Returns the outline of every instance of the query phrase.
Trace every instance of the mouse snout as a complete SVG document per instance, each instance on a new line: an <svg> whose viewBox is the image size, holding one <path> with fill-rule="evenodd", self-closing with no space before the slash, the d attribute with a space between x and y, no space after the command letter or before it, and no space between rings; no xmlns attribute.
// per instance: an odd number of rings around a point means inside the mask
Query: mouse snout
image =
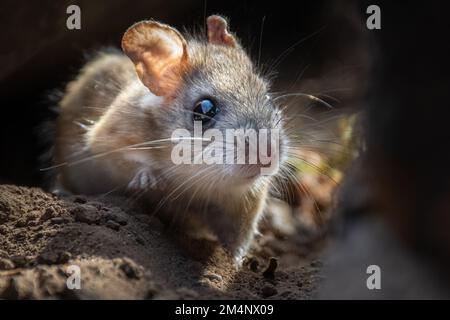
<svg viewBox="0 0 450 320"><path fill-rule="evenodd" d="M236 162L239 174L245 177L255 177L261 175L270 175L276 172L278 168L279 156L279 135L276 131L276 129L269 129L265 128L259 129L250 128L248 129L239 129L234 142L234 147L236 151Z"/></svg>

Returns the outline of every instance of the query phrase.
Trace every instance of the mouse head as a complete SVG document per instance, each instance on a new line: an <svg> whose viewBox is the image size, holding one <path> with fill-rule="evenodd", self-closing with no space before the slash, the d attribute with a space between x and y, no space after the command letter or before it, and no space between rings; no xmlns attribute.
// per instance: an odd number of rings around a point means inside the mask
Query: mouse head
<svg viewBox="0 0 450 320"><path fill-rule="evenodd" d="M282 124L280 111L275 107L268 93L269 83L257 71L247 54L233 34L229 32L226 19L215 15L207 18L207 39L190 35L187 41L175 28L153 21L139 22L128 29L122 38L122 48L134 63L137 74L144 85L154 94L162 97L164 102L155 111L159 120L160 130L170 137L174 130L182 128L194 134L195 124L201 123L203 132L211 128L221 132L224 140L229 129L255 131L257 138L261 129L270 130L281 130ZM213 167L224 179L236 184L239 179L246 181L258 176L263 165L258 157L257 163L247 163L251 152L257 152L258 145L250 145L253 141L245 136L236 138L231 143L234 147L235 161L225 161L225 157L230 151L230 139L224 142L223 164ZM279 155L282 144L269 138L270 144L269 153L275 152ZM245 163L238 162L238 150L244 148ZM198 171L198 167L193 166L193 171ZM272 175L277 169L267 172ZM283 140L283 135L279 134L280 139ZM245 143L240 144L239 139Z"/></svg>

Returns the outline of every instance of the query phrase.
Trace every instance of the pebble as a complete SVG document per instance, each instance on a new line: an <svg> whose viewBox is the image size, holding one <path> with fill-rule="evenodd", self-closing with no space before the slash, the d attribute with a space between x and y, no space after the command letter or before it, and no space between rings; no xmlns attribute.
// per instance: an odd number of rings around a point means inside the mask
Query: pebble
<svg viewBox="0 0 450 320"><path fill-rule="evenodd" d="M106 227L107 227L113 230L118 231L120 228L120 224L119 224L116 222L112 220L108 220L106 223Z"/></svg>
<svg viewBox="0 0 450 320"><path fill-rule="evenodd" d="M261 293L264 298L270 297L277 294L278 292L276 288L270 285L265 285L262 289Z"/></svg>
<svg viewBox="0 0 450 320"><path fill-rule="evenodd" d="M124 217L120 215L108 212L108 213L105 214L106 219L115 221L116 222L123 226L127 224L127 219Z"/></svg>
<svg viewBox="0 0 450 320"><path fill-rule="evenodd" d="M81 205L71 209L71 213L75 216L75 221L84 223L93 224L97 223L100 219L100 216L96 208L92 206L88 205Z"/></svg>

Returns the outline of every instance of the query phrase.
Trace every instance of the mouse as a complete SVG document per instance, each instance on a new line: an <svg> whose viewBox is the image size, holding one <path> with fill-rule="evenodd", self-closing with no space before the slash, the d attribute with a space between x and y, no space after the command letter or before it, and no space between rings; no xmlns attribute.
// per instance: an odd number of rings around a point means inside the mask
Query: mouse
<svg viewBox="0 0 450 320"><path fill-rule="evenodd" d="M259 71L235 34L230 31L227 19L219 14L207 17L205 34L183 34L173 27L154 20L137 22L126 30L121 41L122 50L109 50L99 52L83 66L75 79L67 84L58 106L52 159L55 173L54 190L65 193L95 195L116 192L147 199L161 219L189 238L208 241L221 246L237 260L241 262L257 232L258 223L262 217L274 177L280 174L286 161L289 139L285 131L282 109L276 104L270 92L271 84L268 78ZM254 163L174 163L173 158L175 144L173 134L178 128L193 134L196 122L200 124L202 134L212 129L225 135L225 130L253 130L258 135L263 129L277 131L277 140L269 138L268 154L279 163L271 167L259 160ZM243 149L244 158L248 160L251 148L248 137L244 137L245 143L237 145L237 139L223 144L224 148L230 144L238 151ZM186 136L183 141L189 144L196 139ZM199 154L206 154L207 146ZM207 142L201 139L200 147Z"/></svg>

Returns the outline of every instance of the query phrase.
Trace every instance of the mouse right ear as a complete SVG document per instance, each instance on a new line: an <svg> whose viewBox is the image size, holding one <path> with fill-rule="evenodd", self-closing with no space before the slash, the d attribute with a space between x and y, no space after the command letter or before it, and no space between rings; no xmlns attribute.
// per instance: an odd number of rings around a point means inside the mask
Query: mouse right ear
<svg viewBox="0 0 450 320"><path fill-rule="evenodd" d="M208 41L213 44L225 45L226 46L237 47L237 42L233 35L229 32L227 23L226 19L220 16L216 15L212 15L207 18L207 31Z"/></svg>
<svg viewBox="0 0 450 320"><path fill-rule="evenodd" d="M133 62L137 73L143 84L149 88L155 95L167 97L174 93L181 81L182 73L188 65L188 58L187 45L185 40L177 30L169 26L153 21L142 21L131 26L125 33L122 39L122 49Z"/></svg>

